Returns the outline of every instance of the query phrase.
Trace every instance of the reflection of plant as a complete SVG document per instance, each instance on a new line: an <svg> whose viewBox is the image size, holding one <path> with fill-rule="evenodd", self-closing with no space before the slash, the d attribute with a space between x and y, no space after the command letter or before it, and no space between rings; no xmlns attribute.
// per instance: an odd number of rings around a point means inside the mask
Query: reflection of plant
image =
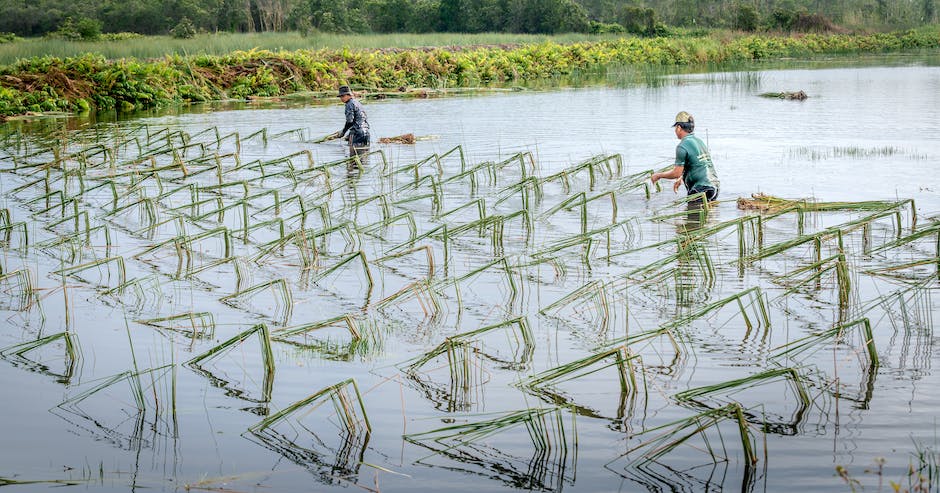
<svg viewBox="0 0 940 493"><path fill-rule="evenodd" d="M62 332L31 341L22 343L9 347L0 350L0 357L8 359L15 364L24 366L29 369L54 376L61 383L69 383L74 372L80 356L77 345L73 340L74 336L68 332ZM46 362L33 353L40 349L60 340L64 343L64 356L55 359L64 359L65 368L61 373L54 373Z"/></svg>
<svg viewBox="0 0 940 493"><path fill-rule="evenodd" d="M482 466L485 476L500 478L515 486L530 489L542 489L560 491L564 482L574 482L566 473L569 461L573 461L576 454L569 454L569 448L577 445L577 432L572 419L571 430L566 430L561 410L557 408L531 409L507 413L495 419L449 426L425 432L404 436L408 441L432 450L434 454L446 457L466 465L472 473ZM517 426L525 426L529 440L515 440L511 442L530 447L532 457L527 460L487 445L487 439L512 433Z"/></svg>
<svg viewBox="0 0 940 493"><path fill-rule="evenodd" d="M338 472L347 475L355 475L363 461L363 456L372 430L367 416L362 398L355 380L347 379L317 392L293 404L250 427L248 432L263 445L277 452L296 463L320 472L326 483L333 483ZM340 430L341 441L338 447L334 447L322 440L329 436L333 436L336 428ZM333 406L322 406L329 403Z"/></svg>
<svg viewBox="0 0 940 493"><path fill-rule="evenodd" d="M911 458L905 472L897 481L889 480L890 488L896 493L921 493L936 492L940 487L940 454L932 447L915 442L915 451L911 453ZM858 477L853 477L844 465L836 465L835 469L836 473L849 487L853 492L866 490L862 482ZM882 457L875 457L873 467L864 468L864 473L877 476L879 492L884 479L886 459Z"/></svg>
<svg viewBox="0 0 940 493"><path fill-rule="evenodd" d="M198 372L210 378L217 386L225 388L228 394L256 403L266 403L270 401L275 369L274 361L268 329L264 324L258 324L211 349L189 360L186 364ZM260 395L249 393L239 387L244 382L235 382L236 386L232 386L231 377L222 369L217 368L222 361L227 361L234 365L240 367L243 359L233 357L228 354L240 347L253 335L257 335L260 347L260 356L264 371L261 382ZM246 379L254 381L249 374ZM210 369L206 367L210 364L214 366Z"/></svg>
<svg viewBox="0 0 940 493"><path fill-rule="evenodd" d="M628 468L660 461L672 451L683 445L698 448L699 444L692 444L693 437L699 436L704 444L703 451L715 462L727 460L724 440L709 438L708 433L713 431L720 435L719 427L722 422L729 421L737 425L741 443L743 457L747 466L752 466L758 459L742 408L739 404L733 403L719 408L711 409L690 417L648 429L634 436L638 436L653 432L662 431L658 436L634 446L621 457L629 459ZM635 452L640 452L631 460L626 456ZM717 443L722 449L713 448L712 443Z"/></svg>

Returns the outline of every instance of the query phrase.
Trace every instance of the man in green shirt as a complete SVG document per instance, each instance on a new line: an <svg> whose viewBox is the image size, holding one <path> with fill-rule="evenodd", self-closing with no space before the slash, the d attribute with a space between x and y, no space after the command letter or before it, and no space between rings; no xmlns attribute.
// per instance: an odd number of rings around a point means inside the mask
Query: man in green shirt
<svg viewBox="0 0 940 493"><path fill-rule="evenodd" d="M689 113L682 111L677 114L673 127L677 138L681 140L676 149L676 158L673 170L652 174L651 181L655 184L658 180L663 178L676 180L673 188L677 193L680 182L678 178L682 177L681 181L685 186L689 196L704 193L708 201L716 200L718 195L719 183L709 152L705 143L694 134L694 119Z"/></svg>

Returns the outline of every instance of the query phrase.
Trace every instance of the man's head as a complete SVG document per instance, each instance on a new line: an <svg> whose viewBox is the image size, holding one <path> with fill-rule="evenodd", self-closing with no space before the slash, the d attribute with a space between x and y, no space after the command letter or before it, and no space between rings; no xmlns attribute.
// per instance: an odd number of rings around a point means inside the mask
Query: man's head
<svg viewBox="0 0 940 493"><path fill-rule="evenodd" d="M685 111L681 111L676 115L674 124L672 126L677 128L677 132L679 128L686 133L692 133L694 130L694 119L691 114Z"/></svg>
<svg viewBox="0 0 940 493"><path fill-rule="evenodd" d="M344 85L339 87L338 96L344 103L349 100L353 96L348 86Z"/></svg>

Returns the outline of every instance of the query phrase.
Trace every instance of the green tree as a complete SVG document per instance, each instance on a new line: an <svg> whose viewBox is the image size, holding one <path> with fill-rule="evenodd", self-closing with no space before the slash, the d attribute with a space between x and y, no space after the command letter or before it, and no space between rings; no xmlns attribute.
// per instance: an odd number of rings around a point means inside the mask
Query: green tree
<svg viewBox="0 0 940 493"><path fill-rule="evenodd" d="M135 32L143 34L161 34L166 32L172 25L167 22L164 16L162 6L156 2L148 2L140 0L107 0L99 7L98 15L109 32Z"/></svg>
<svg viewBox="0 0 940 493"><path fill-rule="evenodd" d="M286 23L294 27L307 23L315 29L326 32L350 33L355 32L368 32L370 28L365 13L360 7L360 2L352 0L302 0L291 10Z"/></svg>
<svg viewBox="0 0 940 493"><path fill-rule="evenodd" d="M101 30L102 26L101 22L95 19L87 18L80 18L75 24L75 28L82 40L95 40L100 38L102 32Z"/></svg>
<svg viewBox="0 0 940 493"><path fill-rule="evenodd" d="M570 0L517 0L509 4L509 21L506 27L515 32L548 34L566 32L587 32L591 29L587 14L584 8Z"/></svg>
<svg viewBox="0 0 940 493"><path fill-rule="evenodd" d="M652 35L656 32L657 14L652 8L648 8L633 6L625 6L620 9L616 19L618 23L624 27L627 32L644 35Z"/></svg>
<svg viewBox="0 0 940 493"><path fill-rule="evenodd" d="M445 32L461 32L464 30L463 25L463 19L461 9L463 0L441 0L439 6L439 11L440 29Z"/></svg>
<svg viewBox="0 0 940 493"><path fill-rule="evenodd" d="M183 17L180 21L174 28L170 30L170 35L175 38L184 39L193 38L197 34L197 30L193 22L188 17Z"/></svg>
<svg viewBox="0 0 940 493"><path fill-rule="evenodd" d="M887 0L876 0L876 9L878 16L879 20L883 22L887 22L889 17L888 3Z"/></svg>
<svg viewBox="0 0 940 493"><path fill-rule="evenodd" d="M739 30L751 32L756 30L760 22L760 15L757 9L753 4L747 3L740 3L735 5L734 27Z"/></svg>

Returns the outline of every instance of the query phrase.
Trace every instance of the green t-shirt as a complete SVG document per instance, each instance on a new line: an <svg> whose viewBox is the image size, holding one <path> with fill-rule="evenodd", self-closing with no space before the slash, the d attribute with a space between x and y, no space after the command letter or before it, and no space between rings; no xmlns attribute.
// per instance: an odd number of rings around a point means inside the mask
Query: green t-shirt
<svg viewBox="0 0 940 493"><path fill-rule="evenodd" d="M688 191L699 190L703 187L710 187L717 190L720 185L708 150L703 141L693 134L689 134L682 139L676 149L676 166L683 166L683 181Z"/></svg>

